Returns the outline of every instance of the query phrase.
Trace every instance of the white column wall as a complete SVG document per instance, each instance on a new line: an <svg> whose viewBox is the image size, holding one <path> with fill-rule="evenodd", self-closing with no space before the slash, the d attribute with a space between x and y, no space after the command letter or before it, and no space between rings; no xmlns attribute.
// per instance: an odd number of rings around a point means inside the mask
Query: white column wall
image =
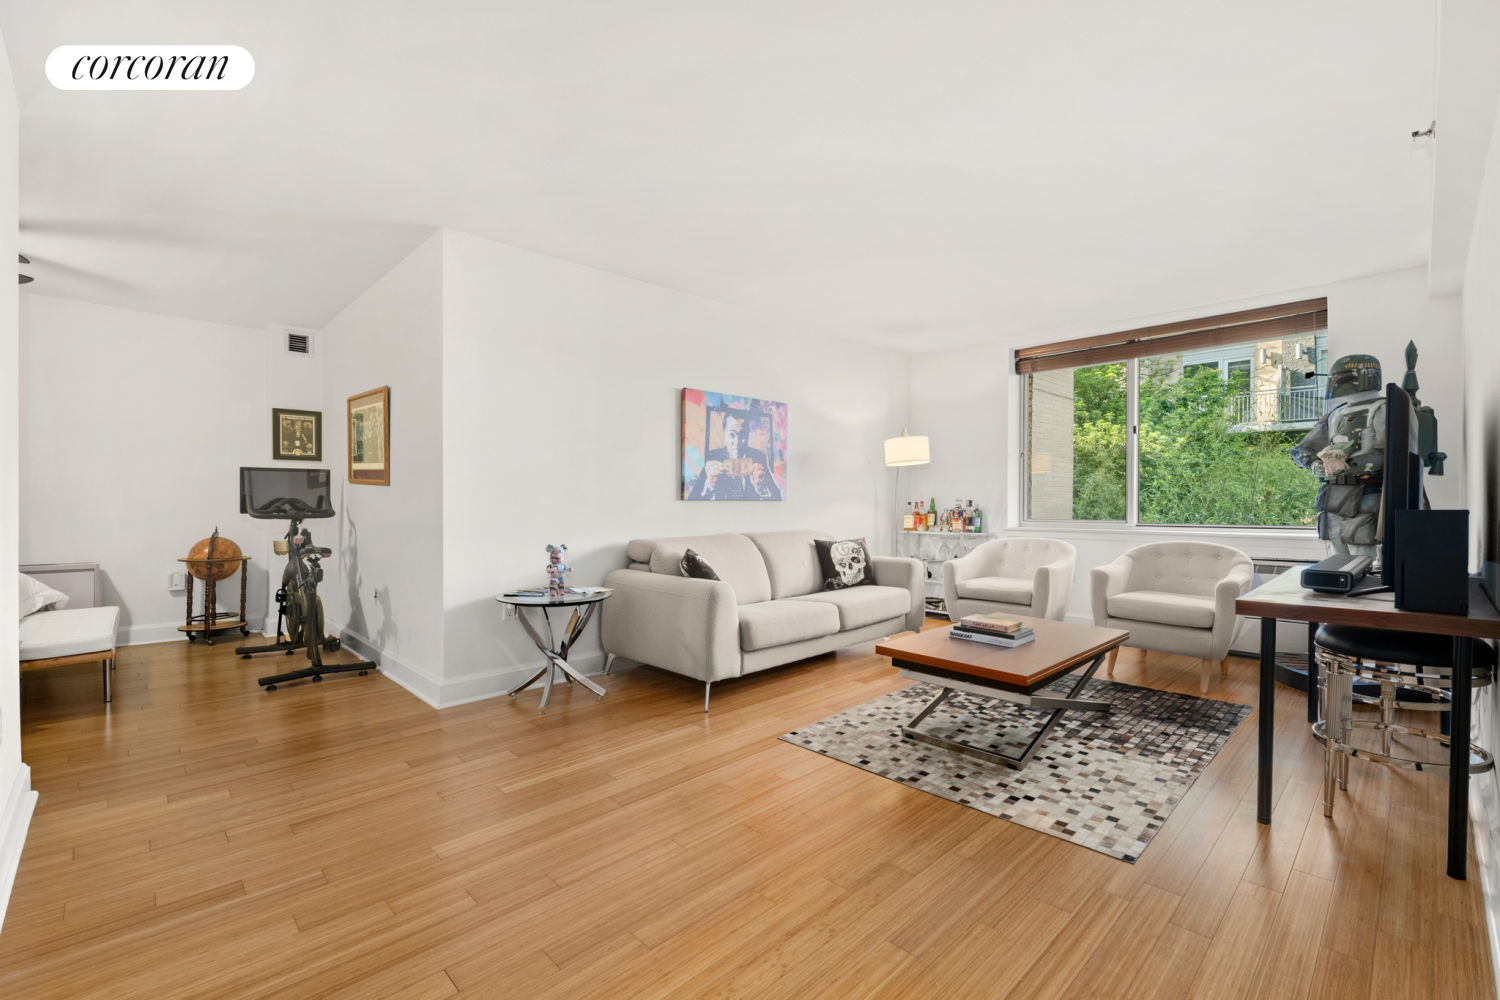
<svg viewBox="0 0 1500 1000"><path fill-rule="evenodd" d="M20 715L17 620L17 582L15 572L0 573L0 922L4 916L37 795L31 790L29 769L22 763ZM19 342L17 312L17 284L0 281L0 567L15 567L19 557ZM18 110L10 64L4 45L0 41L0 259L15 261L17 252L18 193Z"/></svg>
<svg viewBox="0 0 1500 1000"><path fill-rule="evenodd" d="M435 705L444 672L443 603L443 453L442 232L436 232L324 327L321 337L325 463L333 471L335 519L308 523L316 541L336 549L320 591L328 623L345 629L357 648L378 655L384 672ZM347 480L347 397L382 386L390 386L391 485L350 484Z"/></svg>

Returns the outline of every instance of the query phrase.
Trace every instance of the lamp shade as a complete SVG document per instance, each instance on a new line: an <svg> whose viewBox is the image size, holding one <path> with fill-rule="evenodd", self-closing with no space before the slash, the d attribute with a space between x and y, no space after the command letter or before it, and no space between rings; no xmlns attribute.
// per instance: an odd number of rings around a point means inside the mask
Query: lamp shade
<svg viewBox="0 0 1500 1000"><path fill-rule="evenodd" d="M927 436L913 436L904 434L884 441L885 465L889 467L900 467L926 464L930 463L929 440Z"/></svg>

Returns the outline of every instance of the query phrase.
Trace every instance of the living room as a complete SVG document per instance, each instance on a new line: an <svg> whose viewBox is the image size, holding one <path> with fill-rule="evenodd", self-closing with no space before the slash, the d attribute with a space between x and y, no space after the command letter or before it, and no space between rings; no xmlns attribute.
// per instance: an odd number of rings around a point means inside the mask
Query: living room
<svg viewBox="0 0 1500 1000"><path fill-rule="evenodd" d="M1304 468L1290 451L1340 405L1342 358L1378 358L1366 394L1415 372L1413 420L1436 420L1438 467L1422 452L1425 503L1468 516L1461 574L1493 599L1499 502L1500 168L1494 149L1500 22L1491 10L1448 2L1371 13L1324 6L1037 11L982 6L695 10L670 5L213 9L73 3L2 10L1 203L25 284L0 309L0 398L0 545L32 579L82 566L112 620L109 646L0 663L0 985L5 996L1495 996L1500 803L1490 768L1450 781L1448 726L1470 715L1476 748L1500 744L1484 622L1472 636L1473 697L1444 675L1387 715L1358 699L1402 687L1329 639L1321 654L1353 671L1352 709L1308 686L1313 617L1236 607L1335 551L1318 532L1320 483L1343 484L1324 452ZM254 70L236 90L87 89L89 46L242 46ZM1235 565L1165 585L1218 625L1179 643L1151 616L1127 627L1108 603L1111 567L1144 564L1143 546L1184 546ZM970 649L949 633L968 602L1036 631L1035 642L983 655L1048 661L1019 691L935 667L912 642ZM1048 720L1018 763L921 740L960 701L959 731L995 717ZM1170 791L1158 798L1098 792L1067 769L1083 745ZM1119 831L1062 829L1037 802L1064 791L1095 801ZM950 534L902 521L911 504L978 507L983 528ZM265 502L256 469L310 484L301 521ZM983 599L958 589L980 568L1024 584L1024 599ZM1045 610L1024 546L1068 553ZM1136 738L1171 717L1189 763ZM1047 372L1063 378L1062 423L1033 404ZM730 503L699 502L712 475L743 482ZM965 769L949 782L904 769L945 756ZM1161 422L1174 405L1207 421L1173 439ZM917 465L890 461L903 434L922 442ZM878 737L840 735L862 717L886 726ZM1185 488L1221 478L1223 504Z"/></svg>

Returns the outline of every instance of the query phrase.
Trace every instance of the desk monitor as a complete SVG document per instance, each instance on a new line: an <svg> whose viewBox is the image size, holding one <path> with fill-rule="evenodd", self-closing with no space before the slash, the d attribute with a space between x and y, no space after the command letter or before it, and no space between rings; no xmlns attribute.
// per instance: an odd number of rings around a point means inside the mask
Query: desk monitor
<svg viewBox="0 0 1500 1000"><path fill-rule="evenodd" d="M1420 509L1422 500L1422 466L1418 441L1418 424L1411 396L1396 384L1391 383L1386 386L1385 485L1382 498L1381 523L1383 531L1381 543L1381 584L1389 589L1395 582L1396 550L1395 511Z"/></svg>
<svg viewBox="0 0 1500 1000"><path fill-rule="evenodd" d="M271 519L302 519L332 517L335 513L331 505L331 472L325 469L258 468L240 467L240 511L254 518Z"/></svg>

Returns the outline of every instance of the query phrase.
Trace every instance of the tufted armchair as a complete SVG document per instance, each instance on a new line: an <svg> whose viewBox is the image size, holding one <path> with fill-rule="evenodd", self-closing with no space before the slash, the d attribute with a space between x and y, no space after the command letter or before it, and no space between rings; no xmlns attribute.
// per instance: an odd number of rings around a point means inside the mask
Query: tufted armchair
<svg viewBox="0 0 1500 1000"><path fill-rule="evenodd" d="M1008 537L983 543L966 555L943 564L944 596L949 615L954 621L966 615L1000 612L1062 621L1066 612L1074 576L1076 552L1073 546L1063 541L1025 537Z"/></svg>
<svg viewBox="0 0 1500 1000"><path fill-rule="evenodd" d="M1202 659L1200 691L1208 692L1211 660L1220 662L1221 672L1227 672L1227 658L1238 620L1234 610L1235 600L1249 590L1254 569L1248 556L1232 547L1202 542L1164 542L1137 546L1110 564L1091 570L1091 593L1094 625L1128 630L1132 635L1123 645ZM1107 669L1112 673L1115 656L1112 652Z"/></svg>

